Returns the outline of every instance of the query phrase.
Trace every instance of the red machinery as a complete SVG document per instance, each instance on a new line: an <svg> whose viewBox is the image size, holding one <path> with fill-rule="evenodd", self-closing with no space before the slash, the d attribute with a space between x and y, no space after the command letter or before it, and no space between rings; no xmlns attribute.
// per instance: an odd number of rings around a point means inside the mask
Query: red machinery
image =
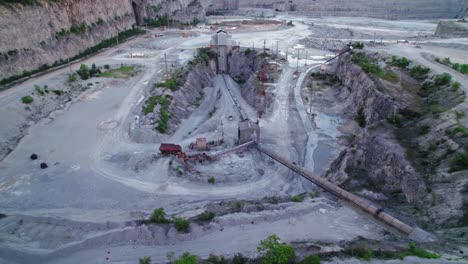
<svg viewBox="0 0 468 264"><path fill-rule="evenodd" d="M199 154L201 153L195 154L190 156L185 154L182 150L182 147L179 145L162 143L159 149L160 150L162 154L168 155L172 155L176 156L183 161L199 161L200 163L204 161L211 160L209 156L204 153Z"/></svg>

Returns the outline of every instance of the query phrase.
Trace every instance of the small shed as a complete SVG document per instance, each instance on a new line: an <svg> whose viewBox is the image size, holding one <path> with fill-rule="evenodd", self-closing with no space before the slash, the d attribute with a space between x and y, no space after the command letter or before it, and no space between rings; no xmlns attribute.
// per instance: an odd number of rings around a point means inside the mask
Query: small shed
<svg viewBox="0 0 468 264"><path fill-rule="evenodd" d="M162 154L171 154L175 155L178 153L182 153L182 148L180 145L170 144L162 143L159 149Z"/></svg>
<svg viewBox="0 0 468 264"><path fill-rule="evenodd" d="M198 151L203 151L208 149L206 138L197 138L196 141L196 147Z"/></svg>
<svg viewBox="0 0 468 264"><path fill-rule="evenodd" d="M258 124L258 122L253 122L249 120L244 120L239 123L238 132L238 134L239 144L243 144L248 142L254 140L258 142L260 137L260 128Z"/></svg>

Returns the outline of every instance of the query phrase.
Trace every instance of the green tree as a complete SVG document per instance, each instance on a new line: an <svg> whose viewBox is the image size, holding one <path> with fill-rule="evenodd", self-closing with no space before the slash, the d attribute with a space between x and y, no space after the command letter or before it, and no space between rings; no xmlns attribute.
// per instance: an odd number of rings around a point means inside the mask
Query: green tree
<svg viewBox="0 0 468 264"><path fill-rule="evenodd" d="M25 96L23 97L22 97L21 101L25 104L29 104L33 102L34 101L33 97L29 96Z"/></svg>
<svg viewBox="0 0 468 264"><path fill-rule="evenodd" d="M80 79L85 80L89 79L89 73L88 66L84 64L81 64L80 68L77 72L77 74L82 78Z"/></svg>
<svg viewBox="0 0 468 264"><path fill-rule="evenodd" d="M188 220L184 218L178 217L174 217L173 220L174 225L178 232L187 233L189 229L189 225L190 225Z"/></svg>
<svg viewBox="0 0 468 264"><path fill-rule="evenodd" d="M139 258L139 264L151 264L151 258L148 256L146 256L142 258Z"/></svg>
<svg viewBox="0 0 468 264"><path fill-rule="evenodd" d="M273 234L268 237L260 242L260 244L257 248L258 252L262 255L261 258L261 264L286 264L291 261L295 260L295 252L292 246L285 243L280 243L280 238Z"/></svg>
<svg viewBox="0 0 468 264"><path fill-rule="evenodd" d="M150 221L154 223L168 223L172 222L168 219L166 219L166 214L163 208L159 208L155 210L154 210L151 216L150 217Z"/></svg>

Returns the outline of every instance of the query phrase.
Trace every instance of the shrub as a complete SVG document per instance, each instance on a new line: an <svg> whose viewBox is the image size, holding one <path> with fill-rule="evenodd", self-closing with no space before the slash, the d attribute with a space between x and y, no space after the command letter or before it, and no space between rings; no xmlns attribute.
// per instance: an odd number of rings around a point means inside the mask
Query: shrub
<svg viewBox="0 0 468 264"><path fill-rule="evenodd" d="M417 130L418 135L423 136L421 135L425 135L430 132L431 128L430 130L430 126L426 125L422 125L424 126L419 127Z"/></svg>
<svg viewBox="0 0 468 264"><path fill-rule="evenodd" d="M64 91L62 90L53 90L52 92L59 96L60 96L64 94Z"/></svg>
<svg viewBox="0 0 468 264"><path fill-rule="evenodd" d="M362 42L356 42L352 44L353 48L358 49L363 49L364 47L364 43Z"/></svg>
<svg viewBox="0 0 468 264"><path fill-rule="evenodd" d="M359 126L363 128L366 127L366 120L362 107L361 110L360 108L356 114L355 119L355 120L358 124Z"/></svg>
<svg viewBox="0 0 468 264"><path fill-rule="evenodd" d="M77 74L82 78L80 79L85 80L89 79L89 70L87 65L83 64L82 65L81 63L80 68L77 72Z"/></svg>
<svg viewBox="0 0 468 264"><path fill-rule="evenodd" d="M178 232L187 233L189 228L189 221L184 218L178 217L174 217L173 220L174 225L176 229Z"/></svg>
<svg viewBox="0 0 468 264"><path fill-rule="evenodd" d="M249 54L253 51L249 48L248 48L243 52L247 55Z"/></svg>
<svg viewBox="0 0 468 264"><path fill-rule="evenodd" d="M441 62L440 58L436 57L434 60L439 63Z"/></svg>
<svg viewBox="0 0 468 264"><path fill-rule="evenodd" d="M207 264L227 264L229 263L228 260L226 260L224 256L217 256L214 254L210 254L207 260L206 261Z"/></svg>
<svg viewBox="0 0 468 264"><path fill-rule="evenodd" d="M155 210L154 210L151 216L150 215L150 220L152 223L165 224L172 222L168 219L166 219L166 214L163 208L159 208Z"/></svg>
<svg viewBox="0 0 468 264"><path fill-rule="evenodd" d="M266 197L266 201L269 203L274 204L278 204L280 202L280 198L277 196L269 196L271 197Z"/></svg>
<svg viewBox="0 0 468 264"><path fill-rule="evenodd" d="M315 255L311 256L309 256L305 258L300 262L298 263L301 264L320 264L320 257Z"/></svg>
<svg viewBox="0 0 468 264"><path fill-rule="evenodd" d="M44 91L42 91L41 87L38 85L34 85L34 91L39 95L43 96L45 94Z"/></svg>
<svg viewBox="0 0 468 264"><path fill-rule="evenodd" d="M75 73L73 73L69 75L69 81L71 82L75 82L77 79L77 74Z"/></svg>
<svg viewBox="0 0 468 264"><path fill-rule="evenodd" d="M142 258L139 258L139 264L151 264L151 258L148 256L146 256Z"/></svg>
<svg viewBox="0 0 468 264"><path fill-rule="evenodd" d="M449 172L453 172L467 170L468 168L468 151L463 151L458 153L457 153L454 159L451 160L451 166L449 170Z"/></svg>
<svg viewBox="0 0 468 264"><path fill-rule="evenodd" d="M238 253L239 254L235 254L231 262L233 263L231 264L243 264L247 261L246 260L242 254Z"/></svg>
<svg viewBox="0 0 468 264"><path fill-rule="evenodd" d="M464 74L468 74L468 64L462 64L461 67L460 72Z"/></svg>
<svg viewBox="0 0 468 264"><path fill-rule="evenodd" d="M449 65L453 64L452 63L449 57L445 58L444 57L443 64Z"/></svg>
<svg viewBox="0 0 468 264"><path fill-rule="evenodd" d="M6 216L8 215L1 213L0 213L0 219L8 217Z"/></svg>
<svg viewBox="0 0 468 264"><path fill-rule="evenodd" d="M215 178L214 177L210 177L208 180L208 183L213 184L215 183Z"/></svg>
<svg viewBox="0 0 468 264"><path fill-rule="evenodd" d="M25 104L29 104L33 102L34 101L33 97L29 96L25 96L23 97L22 97L21 101Z"/></svg>
<svg viewBox="0 0 468 264"><path fill-rule="evenodd" d="M461 70L460 69L460 64L458 63L456 63L452 65L452 69L453 69L457 71Z"/></svg>
<svg viewBox="0 0 468 264"><path fill-rule="evenodd" d="M107 70L109 70L110 69L110 65L106 64L105 66L104 64L104 68Z"/></svg>
<svg viewBox="0 0 468 264"><path fill-rule="evenodd" d="M397 127L401 127L402 120L402 116L398 114L392 114L388 116L386 120L387 120L387 122L396 126Z"/></svg>
<svg viewBox="0 0 468 264"><path fill-rule="evenodd" d="M292 196L291 199L292 202L302 202L303 200L303 198L301 196L297 195L296 196Z"/></svg>
<svg viewBox="0 0 468 264"><path fill-rule="evenodd" d="M442 73L444 74L436 75L434 77L434 82L436 86L442 86L450 84L451 80L451 75L447 73Z"/></svg>
<svg viewBox="0 0 468 264"><path fill-rule="evenodd" d="M287 24L287 26L294 26L294 24L292 20L290 20Z"/></svg>
<svg viewBox="0 0 468 264"><path fill-rule="evenodd" d="M457 82L455 82L452 84L452 88L456 90L460 88L460 86L461 86L459 82L455 81Z"/></svg>
<svg viewBox="0 0 468 264"><path fill-rule="evenodd" d="M204 212L198 216L198 218L199 220L207 222L212 220L215 216L215 213L208 211L206 211Z"/></svg>
<svg viewBox="0 0 468 264"><path fill-rule="evenodd" d="M287 264L295 259L295 252L292 246L284 243L279 242L280 238L275 235L271 235L260 242L260 245L256 248L261 255L261 264Z"/></svg>
<svg viewBox="0 0 468 264"><path fill-rule="evenodd" d="M397 59L397 57L396 56L392 56L392 60L391 65L393 65L404 69L408 67L410 63L410 61L405 57L400 58L402 59Z"/></svg>
<svg viewBox="0 0 468 264"><path fill-rule="evenodd" d="M426 67L422 67L419 65L418 65L414 67L410 70L410 75L416 79L419 80L423 80L427 78L427 75L430 71L430 69Z"/></svg>

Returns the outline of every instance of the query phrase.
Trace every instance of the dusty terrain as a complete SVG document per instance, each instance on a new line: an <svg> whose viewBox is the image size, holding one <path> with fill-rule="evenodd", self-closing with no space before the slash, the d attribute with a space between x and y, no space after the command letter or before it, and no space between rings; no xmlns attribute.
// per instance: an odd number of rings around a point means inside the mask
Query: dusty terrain
<svg viewBox="0 0 468 264"><path fill-rule="evenodd" d="M468 77L435 62L432 57L450 56L455 61L466 62L468 52L458 47L468 44L468 38L438 40L431 37L437 26L437 21L392 21L364 18L314 18L279 16L277 21L294 21L293 27L272 25L258 26L250 32L245 25L231 33L243 48L262 47L265 39L267 47L284 59L280 64L277 79L267 85L272 104L261 119L240 92L242 87L228 76L215 75L211 83L203 88L203 96L196 104L190 104L188 117L175 124L173 133L161 134L151 128L139 129L143 105L154 85L164 79L166 54L173 70L186 64L195 54L197 48L208 46L212 32L207 28L194 28L190 37L178 30L160 31L152 30L143 36L102 52L81 63L119 68L122 64L135 66L135 75L127 78L95 77L78 83L90 88L73 90L68 81L69 74L81 66L76 64L27 81L0 93L0 135L3 158L0 162L0 212L9 216L0 220L0 263L135 263L141 256L151 256L154 263L165 263L168 251L180 256L185 250L204 258L211 253L228 256L239 252L255 259L258 242L271 234L276 234L287 242L311 242L324 247L361 238L373 240L408 240L400 234L387 232L384 227L368 217L337 202L332 196L321 193L318 197L306 195L319 190L316 186L263 155L254 148L226 155L206 164L191 164L198 174L185 170L177 158L159 155L159 144L169 142L181 145L185 149L200 136L214 141L220 138L222 121L225 142L218 150L232 148L235 144L239 115L226 88L226 84L249 119L258 120L262 133L259 143L321 176L344 147L341 143L350 123L332 102L305 100L304 82L309 73L318 70L323 62L335 54L332 50L348 41L382 42L368 49L406 57L430 68L436 73L449 72L468 92ZM168 214L191 218L210 208L218 214L210 223L191 222L189 234L179 234L173 226L138 225L137 220L147 219L155 208L164 208ZM66 99L49 94L42 97L36 93L31 107L47 107L39 115L35 109L26 110L21 98L34 92L34 85L73 91ZM387 261L383 263L422 263L411 257L404 260ZM273 195L283 199L277 204L271 204L264 199ZM307 197L300 203L291 202L291 196L302 194ZM329 263L361 263L358 259L334 260ZM128 58L129 51L144 53L144 58ZM447 263L447 257L439 260L431 260L423 263ZM237 201L243 201L237 210L230 210ZM28 157L36 152L40 159L33 161ZM399 39L410 39L411 43L397 44ZM41 161L50 165L46 170L39 167ZM217 179L213 185L207 182L210 177ZM330 47L330 40L340 43ZM156 32L165 36L154 38ZM449 263L464 263L460 260Z"/></svg>

